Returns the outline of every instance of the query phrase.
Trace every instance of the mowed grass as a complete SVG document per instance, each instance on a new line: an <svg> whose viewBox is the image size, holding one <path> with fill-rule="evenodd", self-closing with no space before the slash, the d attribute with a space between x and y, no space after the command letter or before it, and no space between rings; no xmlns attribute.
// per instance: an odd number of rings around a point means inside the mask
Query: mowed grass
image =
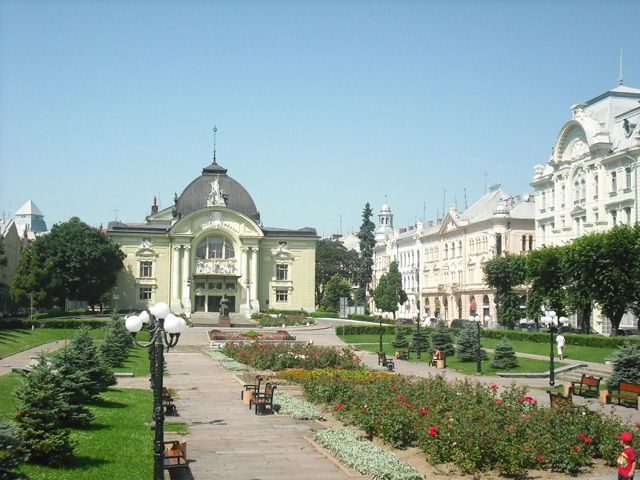
<svg viewBox="0 0 640 480"><path fill-rule="evenodd" d="M16 329L0 330L0 358L1 358L48 343L57 342L64 344L72 339L77 330L75 329L59 329L37 328L33 330L27 329ZM92 329L91 334L94 340L100 340L104 338L104 331L101 329Z"/></svg>
<svg viewBox="0 0 640 480"><path fill-rule="evenodd" d="M122 478L136 479L151 478L153 470L153 433L147 424L151 421L153 400L151 391L128 389L111 389L102 394L96 405L89 406L96 418L90 427L82 430L72 429L72 437L78 445L75 451L75 457L71 464L63 468L53 468L37 465L24 464L20 471L27 474L34 480L88 480ZM0 377L0 395L3 400L0 404L0 421L10 421L15 411L16 401L12 393L20 381L20 374L14 373Z"/></svg>

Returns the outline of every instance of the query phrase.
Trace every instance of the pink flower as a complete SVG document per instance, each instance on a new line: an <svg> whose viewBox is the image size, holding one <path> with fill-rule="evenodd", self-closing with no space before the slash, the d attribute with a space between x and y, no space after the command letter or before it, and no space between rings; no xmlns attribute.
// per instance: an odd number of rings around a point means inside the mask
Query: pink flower
<svg viewBox="0 0 640 480"><path fill-rule="evenodd" d="M527 414L526 417L527 420L531 419L530 418L530 414Z"/></svg>
<svg viewBox="0 0 640 480"><path fill-rule="evenodd" d="M498 404L502 404L502 400L501 399L497 399L499 400L496 400L497 405Z"/></svg>
<svg viewBox="0 0 640 480"><path fill-rule="evenodd" d="M453 442L452 445L453 446L457 446L457 442Z"/></svg>

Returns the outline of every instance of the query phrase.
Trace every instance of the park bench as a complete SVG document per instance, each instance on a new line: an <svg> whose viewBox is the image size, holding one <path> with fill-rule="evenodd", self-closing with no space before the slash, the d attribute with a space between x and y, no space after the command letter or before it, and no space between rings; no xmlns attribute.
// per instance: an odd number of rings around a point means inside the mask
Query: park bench
<svg viewBox="0 0 640 480"><path fill-rule="evenodd" d="M251 394L255 396L260 390L262 378L259 374L255 376L254 384L244 384L241 393L241 399L244 399L247 394Z"/></svg>
<svg viewBox="0 0 640 480"><path fill-rule="evenodd" d="M268 411L272 413L274 412L273 407L274 406L273 402L275 391L278 386L267 383L263 392L257 392L254 397L255 398L250 399L249 405L249 409L251 409L252 405L256 405L255 414L266 414Z"/></svg>
<svg viewBox="0 0 640 480"><path fill-rule="evenodd" d="M165 441L164 462L164 469L187 468L188 466L187 461L186 442L184 441L174 440L176 441Z"/></svg>
<svg viewBox="0 0 640 480"><path fill-rule="evenodd" d="M170 415L177 415L177 409L174 403L174 401L171 395L171 391L168 387L163 387L162 398L162 404L165 411L165 414Z"/></svg>
<svg viewBox="0 0 640 480"><path fill-rule="evenodd" d="M617 387L610 388L608 392L609 402L615 398L618 400L618 404L621 404L622 401L629 401L635 403L636 407L640 409L640 404L638 400L638 396L640 393L640 385L628 383L621 382Z"/></svg>
<svg viewBox="0 0 640 480"><path fill-rule="evenodd" d="M397 352L397 358L401 360L409 360L410 350L409 348L404 348L404 350L400 352Z"/></svg>
<svg viewBox="0 0 640 480"><path fill-rule="evenodd" d="M383 352L379 352L378 355L378 365L381 365L385 367L390 371L388 372L393 372L395 367L394 361L386 358L386 354Z"/></svg>
<svg viewBox="0 0 640 480"><path fill-rule="evenodd" d="M588 376L584 374L579 382L571 382L571 385L569 389L569 394L581 394L586 397L591 394L592 394L597 398L599 394L599 388L602 378L597 378L592 376Z"/></svg>
<svg viewBox="0 0 640 480"><path fill-rule="evenodd" d="M438 367L438 362L441 362L441 367L439 368L444 368L444 367L446 363L446 355L442 354L443 353L438 352L438 354L434 354L431 359L429 363L429 366L436 367Z"/></svg>
<svg viewBox="0 0 640 480"><path fill-rule="evenodd" d="M550 399L550 408L572 409L574 406L572 399L570 395L565 395L564 393L548 391Z"/></svg>

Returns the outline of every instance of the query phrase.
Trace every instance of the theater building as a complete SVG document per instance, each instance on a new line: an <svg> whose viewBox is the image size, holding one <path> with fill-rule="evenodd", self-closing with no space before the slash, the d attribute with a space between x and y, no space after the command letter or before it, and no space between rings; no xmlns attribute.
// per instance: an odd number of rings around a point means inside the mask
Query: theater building
<svg viewBox="0 0 640 480"><path fill-rule="evenodd" d="M213 163L202 170L202 174L193 180L174 201L171 207L159 211L155 200L146 221L138 224L109 222L107 233L122 249L126 256L124 269L120 274L112 294L111 307L122 309L140 309L159 302L167 302L174 313L184 313L195 321L217 318L222 296L226 297L231 315L245 318L252 313L268 308L315 311L315 251L318 238L315 228L292 230L263 226L256 206L250 194L238 181L227 175L227 169L217 164L214 151Z"/></svg>

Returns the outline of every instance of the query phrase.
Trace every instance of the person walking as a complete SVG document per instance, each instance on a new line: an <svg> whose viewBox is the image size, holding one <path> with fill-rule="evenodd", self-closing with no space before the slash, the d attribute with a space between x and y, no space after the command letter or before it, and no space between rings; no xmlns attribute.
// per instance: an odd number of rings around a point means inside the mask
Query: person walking
<svg viewBox="0 0 640 480"><path fill-rule="evenodd" d="M633 479L637 463L637 459L635 454L635 450L631 447L632 435L628 432L623 432L618 438L624 450L617 459L618 466L618 480L626 480Z"/></svg>
<svg viewBox="0 0 640 480"><path fill-rule="evenodd" d="M556 338L556 339L558 354L561 360L565 359L564 358L564 349L566 342L565 337L563 336L561 331L560 330Z"/></svg>

